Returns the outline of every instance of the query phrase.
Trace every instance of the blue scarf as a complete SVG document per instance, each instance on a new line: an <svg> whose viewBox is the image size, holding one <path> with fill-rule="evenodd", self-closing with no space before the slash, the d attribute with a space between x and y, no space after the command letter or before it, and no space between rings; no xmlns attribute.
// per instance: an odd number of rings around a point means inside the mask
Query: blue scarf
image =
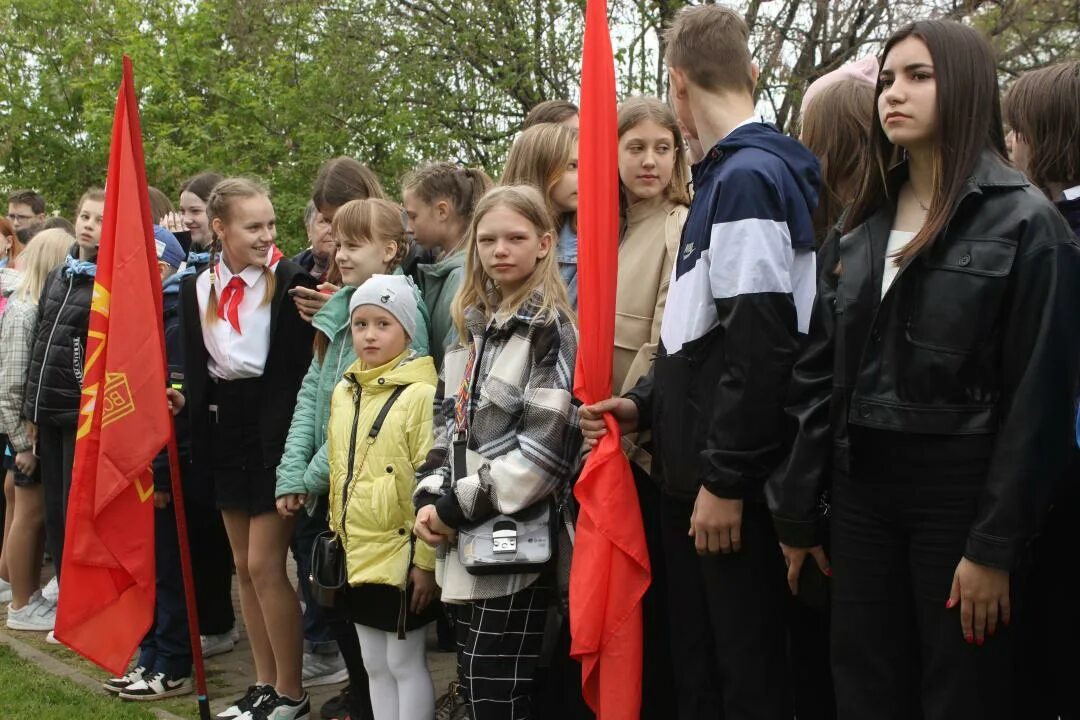
<svg viewBox="0 0 1080 720"><path fill-rule="evenodd" d="M187 262L188 266L203 265L209 264L211 258L209 252L198 252L192 251L188 253Z"/></svg>
<svg viewBox="0 0 1080 720"><path fill-rule="evenodd" d="M78 260L69 255L65 260L63 275L66 279L75 276L86 276L93 279L96 275L96 263L87 261Z"/></svg>

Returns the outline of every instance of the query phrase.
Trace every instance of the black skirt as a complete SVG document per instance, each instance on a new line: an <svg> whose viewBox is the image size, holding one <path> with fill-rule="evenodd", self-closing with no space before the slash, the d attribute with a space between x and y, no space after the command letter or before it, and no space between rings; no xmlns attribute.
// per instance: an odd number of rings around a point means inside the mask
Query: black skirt
<svg viewBox="0 0 1080 720"><path fill-rule="evenodd" d="M209 383L209 410L211 459L210 468L218 509L228 511L240 511L252 516L275 511L276 467L268 467L264 460L258 410L264 386L262 377Z"/></svg>
<svg viewBox="0 0 1080 720"><path fill-rule="evenodd" d="M349 586L346 592L346 604L351 622L390 633L410 632L428 625L436 619L440 605L438 599L433 600L420 614L413 614L409 609L412 597L412 585L403 591L389 585L373 584Z"/></svg>

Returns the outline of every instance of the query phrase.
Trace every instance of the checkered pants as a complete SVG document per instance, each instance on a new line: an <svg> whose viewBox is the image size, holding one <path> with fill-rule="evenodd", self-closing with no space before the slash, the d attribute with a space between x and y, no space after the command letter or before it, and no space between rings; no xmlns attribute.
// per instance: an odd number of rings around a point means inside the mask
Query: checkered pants
<svg viewBox="0 0 1080 720"><path fill-rule="evenodd" d="M512 595L455 606L458 652L458 672L463 694L470 707L473 720L532 720L531 694L542 647L551 589L541 581Z"/></svg>

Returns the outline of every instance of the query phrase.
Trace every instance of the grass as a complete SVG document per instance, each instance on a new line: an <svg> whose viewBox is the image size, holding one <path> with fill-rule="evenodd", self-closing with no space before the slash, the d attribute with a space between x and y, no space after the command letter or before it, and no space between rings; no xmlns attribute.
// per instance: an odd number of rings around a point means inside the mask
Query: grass
<svg viewBox="0 0 1080 720"><path fill-rule="evenodd" d="M104 715L92 714L79 717L109 720L115 717L119 720L131 718L154 718L147 708L160 708L187 720L197 720L199 716L195 694L155 702L150 704L136 704L118 701L103 692L99 694L69 682L71 688L84 695L104 699L106 708L114 709L118 705L143 709L143 714L128 714ZM13 633L20 640L36 649L49 655L91 678L104 680L109 674L62 645L47 644L42 633ZM36 717L32 715L14 714L7 713L4 703L6 676L5 663L0 659L0 720L11 720ZM17 661L48 678L52 676L14 654L0 643L0 648ZM207 668L208 683L212 683L221 672L215 669ZM60 714L54 717L71 717ZM1 627L0 632L9 632ZM54 716L46 716L50 720Z"/></svg>
<svg viewBox="0 0 1080 720"><path fill-rule="evenodd" d="M33 718L37 720L68 720L72 718L93 718L97 720L154 720L155 716L144 706L127 703L90 691L64 678L59 678L38 668L31 663L21 658L9 647L0 644L0 718L9 719Z"/></svg>

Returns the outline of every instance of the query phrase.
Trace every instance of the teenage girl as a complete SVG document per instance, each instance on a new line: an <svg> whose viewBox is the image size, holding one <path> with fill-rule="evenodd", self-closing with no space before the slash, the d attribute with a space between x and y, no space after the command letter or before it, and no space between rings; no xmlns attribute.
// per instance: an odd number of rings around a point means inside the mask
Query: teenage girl
<svg viewBox="0 0 1080 720"><path fill-rule="evenodd" d="M57 574L61 574L67 499L71 484L89 315L104 208L105 191L95 188L87 191L80 200L76 220L76 239L64 264L49 275L42 291L27 381L23 415L37 426L38 455L44 492L46 536Z"/></svg>
<svg viewBox="0 0 1080 720"><path fill-rule="evenodd" d="M444 355L454 338L451 316L451 305L463 278L465 259L464 242L476 203L492 186L491 180L482 170L462 167L448 163L429 163L411 172L403 181L403 202L408 218L408 230L413 236L417 244L435 255L436 261L417 265L417 282L422 292L431 320L430 348L437 368L441 368Z"/></svg>
<svg viewBox="0 0 1080 720"><path fill-rule="evenodd" d="M306 602L304 614L305 644L311 649L304 656L304 674L310 686L339 681L341 669L336 654L314 652L325 649L332 650L335 641L344 663L350 683L341 693L326 702L320 712L330 717L349 714L363 718L371 713L367 688L367 678L359 645L353 625L344 613L320 607L316 602ZM329 229L339 209L354 200L387 199L378 179L371 170L353 158L342 156L326 161L320 168L313 185L311 200L319 217L315 222ZM298 583L303 594L310 595L308 565L315 536L327 529L326 504L320 504L299 515L292 544L293 554L297 561ZM309 322L333 297L343 283L337 263L332 257L326 280L313 289L298 287L293 299L303 318ZM336 329L348 321L342 317L344 305L319 323ZM326 331L316 331L316 346L326 342ZM298 463L311 461L303 451L297 458ZM358 236L354 236L358 245L365 245ZM368 276L355 278L359 283ZM289 473L295 481L298 475Z"/></svg>
<svg viewBox="0 0 1080 720"><path fill-rule="evenodd" d="M39 233L19 258L21 274L16 285L3 294L4 307L0 320L0 433L6 435L14 459L12 521L4 536L4 555L9 575L11 597L7 612L7 628L16 630L48 632L53 629L56 607L39 592L42 555L41 536L44 514L43 490L34 444L24 412L25 389L41 290L50 274L62 264L75 240L62 230L47 230Z"/></svg>
<svg viewBox="0 0 1080 720"><path fill-rule="evenodd" d="M187 180L181 187L180 196L180 213L183 229L190 234L188 266L194 266L199 272L209 264L213 239L207 207L212 190L224 178L214 171L205 171Z"/></svg>
<svg viewBox="0 0 1080 720"><path fill-rule="evenodd" d="M556 252L559 271L567 288L570 305L576 310L577 302L577 235L576 218L578 198L578 137L576 129L545 122L525 130L515 141L510 151L500 184L505 185L529 184L543 192L549 212L556 221L557 243Z"/></svg>
<svg viewBox="0 0 1080 720"><path fill-rule="evenodd" d="M448 422L436 431L436 445L418 474L416 535L432 545L451 545L440 552L438 575L444 601L457 604L458 662L462 700L468 704L473 720L506 720L535 718L531 698L553 582L546 574L514 573L480 576L469 574L460 563L454 541L457 530L501 513L515 513L541 503L549 503L566 492L580 449L580 437L572 424L572 379L577 343L576 329L554 256L555 230L542 195L532 186L505 186L490 191L477 205L466 247L465 279L453 306L454 324L462 343L447 353L443 364L447 397L442 411ZM467 441L469 468L465 476L452 478L452 444L459 440Z"/></svg>
<svg viewBox="0 0 1080 720"><path fill-rule="evenodd" d="M689 205L689 171L682 134L672 110L657 98L637 97L623 102L618 113L620 187L622 191L623 225L618 257L614 362L612 382L617 395L628 391L646 374L658 349L661 323L671 274ZM663 555L660 543L659 490L649 476L651 467L650 440L646 433L624 441L636 482L650 554L653 582L644 599L645 629L642 715L650 718L674 713L675 692L670 660Z"/></svg>
<svg viewBox="0 0 1080 720"><path fill-rule="evenodd" d="M818 158L821 168L822 185L818 205L813 216L816 244L820 247L828 233L838 222L842 213L851 203L863 173L863 164L869 159L869 130L874 122L874 90L878 74L878 60L873 57L868 57L844 66L817 79L809 86L803 98L800 141Z"/></svg>
<svg viewBox="0 0 1080 720"><path fill-rule="evenodd" d="M221 254L210 267L182 282L181 308L193 466L211 477L232 550L240 592L241 606L254 659L256 678L248 693L218 717L235 717L255 708L279 720L307 718L311 707L301 681L301 637L299 601L286 573L285 561L294 522L275 513L275 470L281 456L299 386L311 358L312 330L289 301L292 288L314 282L300 267L284 259L275 244L277 232L274 210L265 188L244 178L229 178L215 185L206 208Z"/></svg>
<svg viewBox="0 0 1080 720"><path fill-rule="evenodd" d="M1025 715L1033 720L1051 720L1058 717L1080 717L1080 700L1074 690L1075 649L1080 642L1080 625L1073 610L1074 602L1063 568L1069 563L1071 528L1080 509L1080 486L1076 481L1080 467L1080 450L1074 447L1066 474L1060 478L1053 492L1052 506L1039 538L1034 542L1024 601L1027 629L1022 640L1019 687L1026 689ZM1080 239L1080 123L1076 114L1080 103L1080 61L1069 61L1026 73L1015 81L1004 102L1004 115L1009 128L1013 162L1056 206Z"/></svg>
<svg viewBox="0 0 1080 720"><path fill-rule="evenodd" d="M352 293L349 304L351 341L357 358L334 390L328 435L330 470L330 525L343 543L348 577L346 602L360 641L367 670L374 717L387 720L427 720L434 715L434 697L425 657L426 627L438 611L434 550L423 542L417 546L411 532L416 515L411 502L417 470L424 462L432 443L432 409L437 377L431 357L417 357L408 346L419 329L416 324L420 301L410 280L403 276L375 275Z"/></svg>
<svg viewBox="0 0 1080 720"><path fill-rule="evenodd" d="M878 120L871 134L871 158L839 237L825 242L809 342L794 369L789 412L797 422L797 437L785 468L767 487L793 590L800 592L800 573L832 572L832 662L839 718L1001 719L1028 716L1013 703L1015 629L1009 626L1025 549L1044 519L1053 485L1068 463L1080 345L1072 310L1080 304L1080 244L1048 199L1006 162L994 57L980 32L957 22L916 21L887 40L875 93ZM831 479L829 559L820 545L822 493Z"/></svg>

